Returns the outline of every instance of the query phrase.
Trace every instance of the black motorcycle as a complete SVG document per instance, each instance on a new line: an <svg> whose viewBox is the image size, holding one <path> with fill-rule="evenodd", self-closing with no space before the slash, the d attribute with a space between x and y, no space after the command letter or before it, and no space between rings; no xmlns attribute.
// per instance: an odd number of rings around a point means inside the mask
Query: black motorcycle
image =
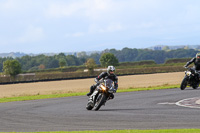
<svg viewBox="0 0 200 133"><path fill-rule="evenodd" d="M185 71L185 76L181 83L180 89L183 90L188 86L192 87L193 89L197 89L199 86L199 73L193 68L187 68L187 71Z"/></svg>
<svg viewBox="0 0 200 133"><path fill-rule="evenodd" d="M88 102L86 106L87 111L88 110L90 110L94 109L95 111L99 110L102 105L105 105L106 101L109 100L110 97L113 92L114 94L116 90L114 89L114 85L112 80L110 79L104 79L104 80L100 82L96 89L90 97L89 96Z"/></svg>

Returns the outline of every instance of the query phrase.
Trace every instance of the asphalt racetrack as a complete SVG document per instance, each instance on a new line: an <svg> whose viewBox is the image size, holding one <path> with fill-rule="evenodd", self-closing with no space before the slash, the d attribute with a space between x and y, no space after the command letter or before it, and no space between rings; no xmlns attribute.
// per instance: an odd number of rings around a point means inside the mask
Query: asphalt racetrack
<svg viewBox="0 0 200 133"><path fill-rule="evenodd" d="M108 101L105 106L102 106L99 111L89 111L85 109L87 101L87 96L80 96L61 98L39 100L29 101L25 101L5 103L0 103L0 132L9 132L13 131L18 132L47 131L68 131L91 130L102 130L125 129L171 129L194 128L200 128L200 107L199 109L200 101L199 102L200 94L200 89L195 90L188 88L182 91L178 88L174 89L161 90L143 91L123 93L115 93L115 99Z"/></svg>

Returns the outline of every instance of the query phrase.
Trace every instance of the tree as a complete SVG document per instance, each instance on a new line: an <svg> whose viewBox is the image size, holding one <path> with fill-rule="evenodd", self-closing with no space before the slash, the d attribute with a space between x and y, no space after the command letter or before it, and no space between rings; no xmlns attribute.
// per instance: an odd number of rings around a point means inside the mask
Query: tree
<svg viewBox="0 0 200 133"><path fill-rule="evenodd" d="M70 66L76 66L81 65L80 61L79 60L76 56L72 55L67 55L66 58L67 64Z"/></svg>
<svg viewBox="0 0 200 133"><path fill-rule="evenodd" d="M5 57L1 58L0 56L0 72L3 72L3 62L9 59L12 60L14 58L10 57Z"/></svg>
<svg viewBox="0 0 200 133"><path fill-rule="evenodd" d="M45 69L45 65L44 64L40 64L38 67L38 69L41 69L39 70L44 69Z"/></svg>
<svg viewBox="0 0 200 133"><path fill-rule="evenodd" d="M57 59L58 60L66 57L67 56L63 53L59 53L59 54L54 56L56 60Z"/></svg>
<svg viewBox="0 0 200 133"><path fill-rule="evenodd" d="M3 64L3 70L5 74L8 74L12 76L15 76L21 72L21 63L20 65L19 61L15 60L6 60Z"/></svg>
<svg viewBox="0 0 200 133"><path fill-rule="evenodd" d="M109 53L105 53L101 55L103 56L100 57L100 62L103 67L106 67L110 65L117 66L119 63L118 59L113 55L115 54Z"/></svg>
<svg viewBox="0 0 200 133"><path fill-rule="evenodd" d="M185 46L184 49L189 49L189 47L187 46Z"/></svg>
<svg viewBox="0 0 200 133"><path fill-rule="evenodd" d="M44 66L49 66L46 68L58 68L59 66L59 61L56 59L52 57L48 57L47 62L46 60L46 65Z"/></svg>
<svg viewBox="0 0 200 133"><path fill-rule="evenodd" d="M89 73L93 73L94 69L94 67L95 69L97 65L96 64L94 60L95 59L90 58L90 60L89 58L85 64L86 68L88 69Z"/></svg>
<svg viewBox="0 0 200 133"><path fill-rule="evenodd" d="M65 66L66 66L67 63L65 59L63 58L59 60L59 65L61 68Z"/></svg>
<svg viewBox="0 0 200 133"><path fill-rule="evenodd" d="M92 53L90 56L90 58L93 58L95 60L96 64L100 64L99 60L101 56L99 53Z"/></svg>
<svg viewBox="0 0 200 133"><path fill-rule="evenodd" d="M169 46L164 46L163 49L165 51L170 51L170 50Z"/></svg>
<svg viewBox="0 0 200 133"><path fill-rule="evenodd" d="M84 52L78 52L77 55L78 58L87 58L87 53L83 51Z"/></svg>
<svg viewBox="0 0 200 133"><path fill-rule="evenodd" d="M120 55L124 57L124 62L134 61L137 56L138 56L138 52L137 49L124 48L121 50L121 54L123 55Z"/></svg>

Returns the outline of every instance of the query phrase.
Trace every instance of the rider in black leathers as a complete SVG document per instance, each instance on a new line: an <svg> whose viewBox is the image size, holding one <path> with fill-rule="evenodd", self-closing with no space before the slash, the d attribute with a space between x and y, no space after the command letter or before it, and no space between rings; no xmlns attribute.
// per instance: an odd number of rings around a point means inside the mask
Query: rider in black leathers
<svg viewBox="0 0 200 133"><path fill-rule="evenodd" d="M198 53L197 52L196 57L192 58L191 60L186 63L187 64L183 66L186 68L191 64L194 63L193 69L194 68L197 72L198 76L198 80L197 78L198 82L200 78L200 53Z"/></svg>
<svg viewBox="0 0 200 133"><path fill-rule="evenodd" d="M193 58L189 61L188 61L184 67L187 68L190 64L194 63L194 69L198 71L200 71L200 53L198 53L197 52L196 57Z"/></svg>
<svg viewBox="0 0 200 133"><path fill-rule="evenodd" d="M110 79L114 82L115 92L117 91L118 87L118 79L116 75L114 74L115 70L115 67L113 66L108 66L107 71L108 72L102 72L99 76L95 78L95 82L98 83L96 85L92 85L90 88L90 92L86 95L89 96L94 92L94 91L99 84L99 80L104 79ZM114 97L114 96L112 93L110 97L112 100Z"/></svg>

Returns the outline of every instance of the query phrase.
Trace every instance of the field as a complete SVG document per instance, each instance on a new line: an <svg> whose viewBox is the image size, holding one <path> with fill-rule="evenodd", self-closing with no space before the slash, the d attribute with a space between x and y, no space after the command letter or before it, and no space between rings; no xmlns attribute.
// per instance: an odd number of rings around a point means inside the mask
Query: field
<svg viewBox="0 0 200 133"><path fill-rule="evenodd" d="M0 98L9 97L25 96L30 95L35 95L56 94L64 93L79 92L88 92L91 85L95 83L93 78L89 78L90 79L65 80L57 81L44 82L26 83L16 84L0 85ZM175 85L180 84L184 76L184 72L176 72L172 73L164 73L150 74L140 75L120 76L118 77L119 83L119 89L126 89L130 87L134 88L141 87L159 86L162 85Z"/></svg>

